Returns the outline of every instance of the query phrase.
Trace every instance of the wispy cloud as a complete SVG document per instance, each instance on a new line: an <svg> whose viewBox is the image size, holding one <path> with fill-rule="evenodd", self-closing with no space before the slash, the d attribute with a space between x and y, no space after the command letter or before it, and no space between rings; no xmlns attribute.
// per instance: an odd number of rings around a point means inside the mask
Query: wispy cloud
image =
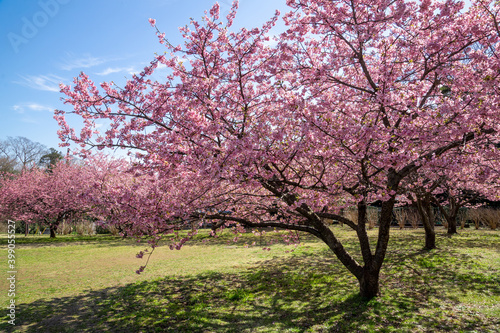
<svg viewBox="0 0 500 333"><path fill-rule="evenodd" d="M133 73L136 71L134 67L117 67L111 68L113 67L109 67L104 70L100 72L97 72L96 75L105 76L110 74L122 72Z"/></svg>
<svg viewBox="0 0 500 333"><path fill-rule="evenodd" d="M15 105L11 108L15 111L20 114L26 113L25 112L24 108L19 105Z"/></svg>
<svg viewBox="0 0 500 333"><path fill-rule="evenodd" d="M39 90L55 92L60 92L59 84L65 80L57 75L50 74L48 75L41 75L37 76L33 75L20 76L22 80L18 81L14 81L14 83L22 85L31 88Z"/></svg>
<svg viewBox="0 0 500 333"><path fill-rule="evenodd" d="M78 69L89 68L98 66L110 60L100 57L95 57L90 55L86 55L77 57L70 53L69 53L59 66L62 70L70 71L74 69Z"/></svg>
<svg viewBox="0 0 500 333"><path fill-rule="evenodd" d="M13 110L20 114L24 114L27 110L40 112L47 111L52 113L55 109L53 107L36 103L21 103L13 106Z"/></svg>

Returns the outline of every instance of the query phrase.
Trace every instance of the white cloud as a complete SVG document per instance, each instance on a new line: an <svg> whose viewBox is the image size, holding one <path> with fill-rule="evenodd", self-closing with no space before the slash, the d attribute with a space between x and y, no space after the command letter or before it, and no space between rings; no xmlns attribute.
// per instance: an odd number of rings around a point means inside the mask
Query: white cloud
<svg viewBox="0 0 500 333"><path fill-rule="evenodd" d="M39 90L55 92L59 92L60 90L59 85L64 79L56 75L51 74L47 75L41 75L37 76L33 75L20 76L22 80L13 82L27 87Z"/></svg>
<svg viewBox="0 0 500 333"><path fill-rule="evenodd" d="M15 111L20 114L24 114L27 110L41 112L45 111L53 113L55 108L49 106L36 103L20 103L22 104L17 104L12 107L14 111Z"/></svg>
<svg viewBox="0 0 500 333"><path fill-rule="evenodd" d="M127 73L135 72L135 68L133 67L119 67L111 68L113 67L109 67L104 70L100 72L96 73L96 75L104 76L115 73L124 72L129 72Z"/></svg>

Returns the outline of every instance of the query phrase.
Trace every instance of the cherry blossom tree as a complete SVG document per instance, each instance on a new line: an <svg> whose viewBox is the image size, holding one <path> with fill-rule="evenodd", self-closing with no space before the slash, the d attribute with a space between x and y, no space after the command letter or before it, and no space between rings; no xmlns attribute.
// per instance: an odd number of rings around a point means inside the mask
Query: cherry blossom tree
<svg viewBox="0 0 500 333"><path fill-rule="evenodd" d="M498 38L495 30L483 14L489 9L496 20L495 2L474 2L468 10L461 1L360 1L288 0L291 11L283 17L288 30L273 40L270 31L278 19L279 12L260 28L232 30L237 2L224 20L219 19L219 5L215 5L202 20L180 29L185 41L184 46L171 45L165 35L157 29L158 40L168 48L165 54L157 56L139 75L134 75L122 88L113 83L101 83L99 88L83 73L69 86L61 86L71 113L81 116L83 128L78 134L66 121L64 110L55 111L60 128L59 135L64 142L73 141L82 145L81 154L88 155L91 148L120 147L128 149L139 162L135 167L143 175L154 176L165 198L159 208L153 200L147 200L144 209L152 214L149 224L134 218L136 209L125 210L132 232L159 237L175 224L181 226L201 218L249 227L275 227L309 233L324 241L351 273L359 280L361 296L372 299L379 291L379 275L387 250L392 212L397 195L406 193L401 183L421 169L443 167L454 173L463 173L466 160L450 164L449 157L465 145L498 139L498 62L492 60ZM362 263L348 252L325 222L325 218L341 221L357 233ZM366 230L368 204L382 201L376 245L372 248ZM154 81L151 76L160 65L171 70L163 82ZM357 206L357 223L341 215L342 208ZM106 119L111 125L104 131L97 130L96 121ZM457 98L447 98L443 90L450 89ZM133 196L122 197L122 203L133 200Z"/></svg>
<svg viewBox="0 0 500 333"><path fill-rule="evenodd" d="M432 201L438 208L447 223L447 234L452 235L457 233L457 222L459 211L462 207L468 207L487 201L497 201L500 199L499 192L500 185L499 181L500 177L500 157L496 151L489 159L487 156L488 147L484 147L479 154L476 150L468 153L473 155L467 157L467 163L464 168L464 172L455 177L452 175L445 176L442 171L437 173L442 175L440 187L441 196L437 195L433 196Z"/></svg>
<svg viewBox="0 0 500 333"><path fill-rule="evenodd" d="M49 172L36 168L29 170L24 170L19 174L12 177L7 177L2 180L0 186L2 190L0 194L0 214L15 220L19 220L28 223L43 223L50 227L50 237L54 239L58 227L64 220L69 221L82 217L91 212L87 199L91 183L84 171L82 166L69 164L64 161L60 161Z"/></svg>
<svg viewBox="0 0 500 333"><path fill-rule="evenodd" d="M93 180L92 184L93 190L92 194L87 197L92 207L93 215L97 217L103 227L115 226L121 231L123 236L135 236L139 238L153 234L149 229L161 228L167 219L163 216L169 216L169 205L165 204L167 192L161 188L161 184L154 174L141 174L139 170L134 169L131 163L123 159L115 159L99 154L87 158L88 164L85 171L89 173Z"/></svg>
<svg viewBox="0 0 500 333"><path fill-rule="evenodd" d="M498 201L500 189L499 178L500 174L498 166L500 161L497 151L493 160L477 160L483 155L475 151L473 159L467 158L468 164L463 167L463 172L457 174L451 173L445 169L419 172L408 177L402 185L406 192L405 198L399 197L399 203L411 204L416 207L425 231L425 242L424 249L429 250L436 248L436 239L435 224L437 209L446 222L448 235L450 236L457 233L457 221L460 209L466 207L476 206L485 201ZM463 159L465 156L455 156L456 159Z"/></svg>

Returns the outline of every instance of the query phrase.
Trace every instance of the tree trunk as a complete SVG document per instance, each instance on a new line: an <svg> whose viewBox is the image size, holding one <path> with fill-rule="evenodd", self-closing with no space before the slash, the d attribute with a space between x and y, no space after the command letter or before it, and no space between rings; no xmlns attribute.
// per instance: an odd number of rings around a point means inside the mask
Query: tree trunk
<svg viewBox="0 0 500 333"><path fill-rule="evenodd" d="M448 212L439 202L435 201L438 205L439 209L446 220L448 225L447 228L447 233L448 235L457 234L457 222L458 212L460 208L460 207L456 201L453 197L449 196L449 207Z"/></svg>
<svg viewBox="0 0 500 333"><path fill-rule="evenodd" d="M369 300L377 296L379 292L379 278L380 270L384 261L389 241L390 225L392 220L392 216L395 200L393 196L391 199L382 203L382 205L379 220L379 227L378 238L375 252L372 256L369 247L369 242L366 233L359 233L363 229L358 230L358 236L362 250L363 257L365 265L364 266L361 274L357 276L360 287L360 294L363 299ZM397 189L397 183L390 186L394 189ZM362 215L366 215L366 205L364 211ZM368 248L363 251L363 247L368 247ZM366 241L363 240L366 236ZM358 209L363 207L359 206Z"/></svg>
<svg viewBox="0 0 500 333"><path fill-rule="evenodd" d="M57 225L51 224L50 227L50 238L54 238L56 237Z"/></svg>
<svg viewBox="0 0 500 333"><path fill-rule="evenodd" d="M425 232L425 244L424 249L429 250L435 249L436 247L436 235L434 230L432 229L426 229Z"/></svg>
<svg viewBox="0 0 500 333"><path fill-rule="evenodd" d="M460 207L456 201L452 196L450 199L449 197L450 209L448 223L448 228L447 233L448 235L457 234L457 220L458 212Z"/></svg>
<svg viewBox="0 0 500 333"><path fill-rule="evenodd" d="M379 270L373 269L373 260L374 258L370 248L369 238L366 231L367 213L367 207L366 202L362 201L358 203L358 222L357 233L360 244L361 252L363 257L364 265L361 272L357 277L359 282L360 290L360 296L364 299L368 300L376 297L379 291Z"/></svg>
<svg viewBox="0 0 500 333"><path fill-rule="evenodd" d="M447 221L448 223L447 233L448 235L457 234L457 216L455 215L456 216L451 216L451 218Z"/></svg>
<svg viewBox="0 0 500 333"><path fill-rule="evenodd" d="M434 228L434 218L431 210L432 208L430 202L429 194L425 197L421 197L417 195L417 207L422 220L425 232L425 243L424 250L431 250L436 248L436 234Z"/></svg>
<svg viewBox="0 0 500 333"><path fill-rule="evenodd" d="M364 299L369 300L377 296L379 292L379 271L375 270L368 269L365 267L362 277L358 279L360 287L360 296Z"/></svg>

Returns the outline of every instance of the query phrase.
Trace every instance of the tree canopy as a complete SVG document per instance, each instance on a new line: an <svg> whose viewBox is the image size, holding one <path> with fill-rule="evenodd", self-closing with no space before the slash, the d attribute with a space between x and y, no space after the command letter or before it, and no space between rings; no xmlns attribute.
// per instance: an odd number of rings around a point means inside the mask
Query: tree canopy
<svg viewBox="0 0 500 333"><path fill-rule="evenodd" d="M201 218L249 227L274 227L309 232L324 241L359 282L361 295L370 299L379 292L378 276L386 253L393 208L399 197L407 192L406 180L417 172L432 175L441 170L458 177L468 172L471 161L478 159L489 162L476 164L479 175L497 173L499 132L498 93L500 66L497 53L499 34L498 24L500 7L497 1L473 1L467 9L463 1L288 0L291 11L282 16L288 30L275 37L270 31L280 17L279 12L260 28L233 30L237 2L224 20L220 18L217 3L200 21L179 29L186 43L175 47L157 27L158 40L168 49L165 54L156 56L150 64L120 87L111 81L97 85L84 73L75 78L73 85L61 86L71 112L81 117L84 126L78 134L66 121L64 110L57 110L55 116L61 127L59 134L64 142L73 141L82 145L82 155L89 155L89 148L121 147L134 151L136 174L155 176L163 191L162 223L182 225ZM360 263L346 250L326 223L325 218L341 221L356 231L362 256ZM381 202L377 243L371 248L366 231L366 207L373 202ZM170 228L145 228L137 213L120 211L130 216L130 233L147 233L155 237L174 230ZM160 66L170 70L163 82L154 81L151 75ZM343 216L341 210L353 206L358 208L357 223ZM111 124L106 130L98 130L95 122L104 119ZM498 198L498 186L491 186L489 196ZM155 205L154 200L146 200L144 205Z"/></svg>

